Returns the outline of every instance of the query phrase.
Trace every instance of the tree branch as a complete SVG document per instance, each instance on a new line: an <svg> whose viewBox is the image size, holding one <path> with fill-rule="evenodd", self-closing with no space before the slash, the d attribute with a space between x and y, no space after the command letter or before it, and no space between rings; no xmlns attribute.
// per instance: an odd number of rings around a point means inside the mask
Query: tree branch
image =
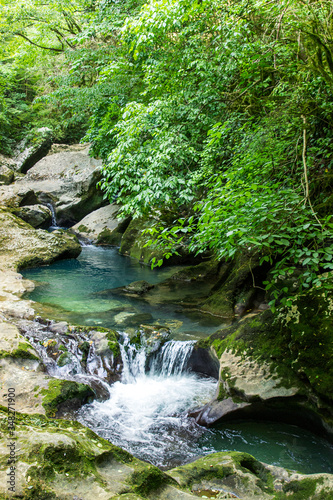
<svg viewBox="0 0 333 500"><path fill-rule="evenodd" d="M34 42L28 38L28 37L21 33L17 32L13 34L16 36L19 36L23 38L29 42L31 44L39 48L56 52L63 52L63 48L61 49L50 47L48 47L42 46Z"/></svg>

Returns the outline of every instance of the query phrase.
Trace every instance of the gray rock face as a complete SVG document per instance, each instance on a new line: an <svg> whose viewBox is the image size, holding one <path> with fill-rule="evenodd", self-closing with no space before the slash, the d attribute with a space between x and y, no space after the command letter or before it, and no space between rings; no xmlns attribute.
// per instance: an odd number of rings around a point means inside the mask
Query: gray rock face
<svg viewBox="0 0 333 500"><path fill-rule="evenodd" d="M89 214L71 228L71 230L81 238L85 239L97 244L120 245L121 237L129 223L129 219L117 219L117 213L119 209L118 205L114 204L111 204L100 208Z"/></svg>
<svg viewBox="0 0 333 500"><path fill-rule="evenodd" d="M103 203L102 194L97 190L96 186L101 174L101 161L91 158L82 152L71 151L59 153L45 157L32 167L24 178L19 179L13 186L12 190L7 190L2 200L7 204L23 206L44 203L52 204L56 212L58 225L70 225L74 222L81 220L83 216L100 207Z"/></svg>
<svg viewBox="0 0 333 500"><path fill-rule="evenodd" d="M50 209L44 205L39 204L35 205L30 205L17 208L14 213L17 216L32 226L36 228L45 228L49 227L52 219L52 214Z"/></svg>
<svg viewBox="0 0 333 500"><path fill-rule="evenodd" d="M52 130L46 127L44 127L37 130L36 136L29 141L24 140L19 144L16 158L15 159L16 166L16 170L20 172L25 173L37 162L46 155L50 148L52 143Z"/></svg>
<svg viewBox="0 0 333 500"><path fill-rule="evenodd" d="M0 184L3 185L8 185L12 183L14 179L14 173L8 166L0 164Z"/></svg>

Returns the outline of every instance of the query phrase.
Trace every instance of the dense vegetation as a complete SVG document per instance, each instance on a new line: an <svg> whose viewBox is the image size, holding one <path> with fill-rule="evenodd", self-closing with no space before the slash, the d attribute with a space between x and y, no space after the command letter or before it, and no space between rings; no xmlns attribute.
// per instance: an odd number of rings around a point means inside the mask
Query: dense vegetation
<svg viewBox="0 0 333 500"><path fill-rule="evenodd" d="M274 290L274 277L301 273L300 287L330 286L323 273L333 269L332 221L333 111L333 6L329 0L152 0L148 3L132 0L105 0L17 1L0 0L1 17L0 114L0 145L7 155L21 136L40 126L52 127L56 141L74 142L81 138L93 142L93 152L105 160L104 177L101 186L109 200L118 199L124 213L139 216L153 215L154 221L150 243L164 245L167 258L181 242L197 253L211 252L219 258L231 258L240 250L249 249L274 266L272 280L266 284L272 293L272 306L283 290Z"/></svg>

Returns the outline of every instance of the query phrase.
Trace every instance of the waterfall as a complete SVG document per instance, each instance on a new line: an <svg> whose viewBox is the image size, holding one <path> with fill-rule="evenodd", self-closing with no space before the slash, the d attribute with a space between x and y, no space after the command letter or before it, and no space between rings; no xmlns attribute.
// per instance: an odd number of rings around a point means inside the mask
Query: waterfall
<svg viewBox="0 0 333 500"><path fill-rule="evenodd" d="M132 344L129 337L125 334L121 334L123 339L120 346L123 364L122 383L132 383L138 378L145 375L167 377L173 375L180 375L186 371L188 360L192 352L195 341L168 341L155 353L149 357L144 344L138 347Z"/></svg>
<svg viewBox="0 0 333 500"><path fill-rule="evenodd" d="M162 468L178 465L188 459L197 455L196 442L204 431L192 418L187 417L187 412L194 407L208 402L214 395L216 388L216 380L209 378L201 378L196 374L187 372L188 360L193 349L194 341L168 341L157 351L152 352L150 338L147 342L142 336L140 346L132 344L128 336L123 333L120 346L123 364L122 379L111 386L109 399L103 402L96 401L81 408L78 413L78 420L95 431L99 435L142 459L147 460Z"/></svg>
<svg viewBox="0 0 333 500"><path fill-rule="evenodd" d="M186 371L187 363L192 352L195 341L167 341L162 347L152 361L150 367L150 373L156 375L160 374L164 376L179 375Z"/></svg>
<svg viewBox="0 0 333 500"><path fill-rule="evenodd" d="M50 229L58 229L61 227L57 225L56 213L54 207L52 203L45 203L45 207L46 206L50 209L52 218L51 219L51 224Z"/></svg>

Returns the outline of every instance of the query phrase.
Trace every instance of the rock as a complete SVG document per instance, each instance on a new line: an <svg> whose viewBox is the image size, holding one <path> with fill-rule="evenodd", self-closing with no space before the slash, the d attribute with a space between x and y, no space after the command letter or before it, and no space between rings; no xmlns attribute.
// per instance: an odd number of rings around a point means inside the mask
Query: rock
<svg viewBox="0 0 333 500"><path fill-rule="evenodd" d="M47 154L51 146L52 142L52 130L46 127L42 127L36 131L36 135L28 140L23 140L19 145L17 149L17 153L15 158L16 168L17 171L25 173L37 162Z"/></svg>
<svg viewBox="0 0 333 500"><path fill-rule="evenodd" d="M333 494L333 474L319 474L305 475L274 466L270 466L258 461L248 453L232 452L221 452L209 455L193 462L168 471L169 475L176 480L181 488L189 490L198 498L218 498L223 499L240 498L244 500L252 500L256 499L265 500L282 499L287 498L320 500L322 498L330 498ZM178 498L176 497L165 497L160 498Z"/></svg>
<svg viewBox="0 0 333 500"><path fill-rule="evenodd" d="M81 238L97 244L103 244L119 246L122 236L130 221L129 218L117 220L117 215L119 208L116 204L112 204L100 208L89 214L71 228L71 230Z"/></svg>
<svg viewBox="0 0 333 500"><path fill-rule="evenodd" d="M44 205L39 204L35 205L30 205L18 208L13 210L13 212L16 216L20 218L35 228L41 228L45 229L49 227L51 223L52 219L52 214L50 209Z"/></svg>
<svg viewBox="0 0 333 500"><path fill-rule="evenodd" d="M96 185L101 176L101 161L91 158L82 152L69 151L47 156L34 165L23 178L19 179L5 190L0 190L0 199L5 205L13 207L47 203L52 205L56 213L58 225L71 225L82 219L86 215L104 204L102 193L97 190Z"/></svg>
<svg viewBox="0 0 333 500"><path fill-rule="evenodd" d="M221 262L219 266L218 275L219 279L211 290L211 294L203 303L200 308L201 310L221 317L231 321L237 317L241 317L264 302L265 294L264 290L262 286L262 281L266 278L266 274L268 269L265 263L259 267L259 259L257 255L243 253L236 256L235 260L225 263Z"/></svg>
<svg viewBox="0 0 333 500"><path fill-rule="evenodd" d="M1 165L0 163L0 185L8 185L12 183L14 179L14 173L10 168L5 165Z"/></svg>
<svg viewBox="0 0 333 500"><path fill-rule="evenodd" d="M214 378L219 379L219 361L214 350L212 349L206 349L199 347L195 345L188 361L188 368L193 372L198 373L202 375L209 376Z"/></svg>
<svg viewBox="0 0 333 500"><path fill-rule="evenodd" d="M58 417L65 413L74 411L80 408L85 403L94 399L95 395L92 389L87 385L74 381L62 380L53 378L49 383L47 388L40 391L43 396L42 406L44 407L46 416L51 417Z"/></svg>
<svg viewBox="0 0 333 500"><path fill-rule="evenodd" d="M124 287L124 291L130 294L141 295L145 293L149 290L155 287L151 284L144 280L138 280L140 281L136 281L129 284Z"/></svg>
<svg viewBox="0 0 333 500"><path fill-rule="evenodd" d="M71 381L52 379L44 373L43 365L39 359L38 354L31 345L20 333L17 327L7 322L2 322L0 325L0 379L1 387L6 388L13 387L15 390L15 407L16 411L28 413L45 413L49 416L54 416L64 408L73 410L79 407L90 398L96 397L90 387Z"/></svg>
<svg viewBox="0 0 333 500"><path fill-rule="evenodd" d="M17 359L15 358L38 360L38 356L36 352L31 345L20 333L16 326L7 322L0 322L0 358L10 358Z"/></svg>
<svg viewBox="0 0 333 500"><path fill-rule="evenodd" d="M170 338L171 333L170 329L160 325L140 325L139 329L138 329L133 337L131 337L130 343L135 345L139 348L144 346L147 356L148 356L158 351Z"/></svg>
<svg viewBox="0 0 333 500"><path fill-rule="evenodd" d="M167 247L162 249L154 246L154 243L150 246L145 246L148 241L155 238L148 234L144 234L144 231L152 226L157 221L152 217L147 219L139 218L131 220L123 235L121 240L120 251L121 254L129 256L145 264L151 264L153 257L157 261L163 258L163 255L168 251ZM186 246L180 245L176 248L178 255L173 254L168 260L164 259L163 265L174 265L182 263L191 264L199 263L197 262L201 260L192 254L190 254Z"/></svg>
<svg viewBox="0 0 333 500"><path fill-rule="evenodd" d="M46 264L60 258L75 258L81 253L81 247L77 239L74 235L61 231L50 233L41 229L34 229L28 224L11 213L7 210L0 210L0 217L1 235L0 246L2 258L1 268L20 268L42 264Z"/></svg>
<svg viewBox="0 0 333 500"><path fill-rule="evenodd" d="M90 143L74 144L68 145L70 144L61 144L53 143L47 155L51 155L59 153L68 152L81 152L82 154L89 155L90 145Z"/></svg>
<svg viewBox="0 0 333 500"><path fill-rule="evenodd" d="M15 437L19 446L16 451L15 476L15 496L27 499L47 498L96 500L105 500L114 499L120 496L121 500L159 498L159 491L170 485L177 485L173 479L152 465L142 462L123 450L100 438L90 430L76 422L65 420L50 420L42 415L23 415L16 413ZM8 427L4 426L0 448L1 462L7 464L8 454L7 445L10 439ZM9 467L3 466L0 471L0 495L7 495ZM0 417L5 423L7 414L1 410Z"/></svg>
<svg viewBox="0 0 333 500"><path fill-rule="evenodd" d="M67 333L68 329L68 323L65 321L61 321L63 322L58 322L50 324L49 329L52 333L61 334L63 334Z"/></svg>
<svg viewBox="0 0 333 500"><path fill-rule="evenodd" d="M198 343L198 347L206 348L210 345L214 348L220 361L220 378L218 396L203 408L194 412L198 422L204 425L211 425L215 422L237 418L265 418L299 424L326 435L333 436L333 416L332 403L333 399L332 332L333 301L331 292L325 295L322 291L314 289L292 299L292 305L284 310L276 320L270 311L266 311L256 316L248 316L237 324L213 334L208 340Z"/></svg>

